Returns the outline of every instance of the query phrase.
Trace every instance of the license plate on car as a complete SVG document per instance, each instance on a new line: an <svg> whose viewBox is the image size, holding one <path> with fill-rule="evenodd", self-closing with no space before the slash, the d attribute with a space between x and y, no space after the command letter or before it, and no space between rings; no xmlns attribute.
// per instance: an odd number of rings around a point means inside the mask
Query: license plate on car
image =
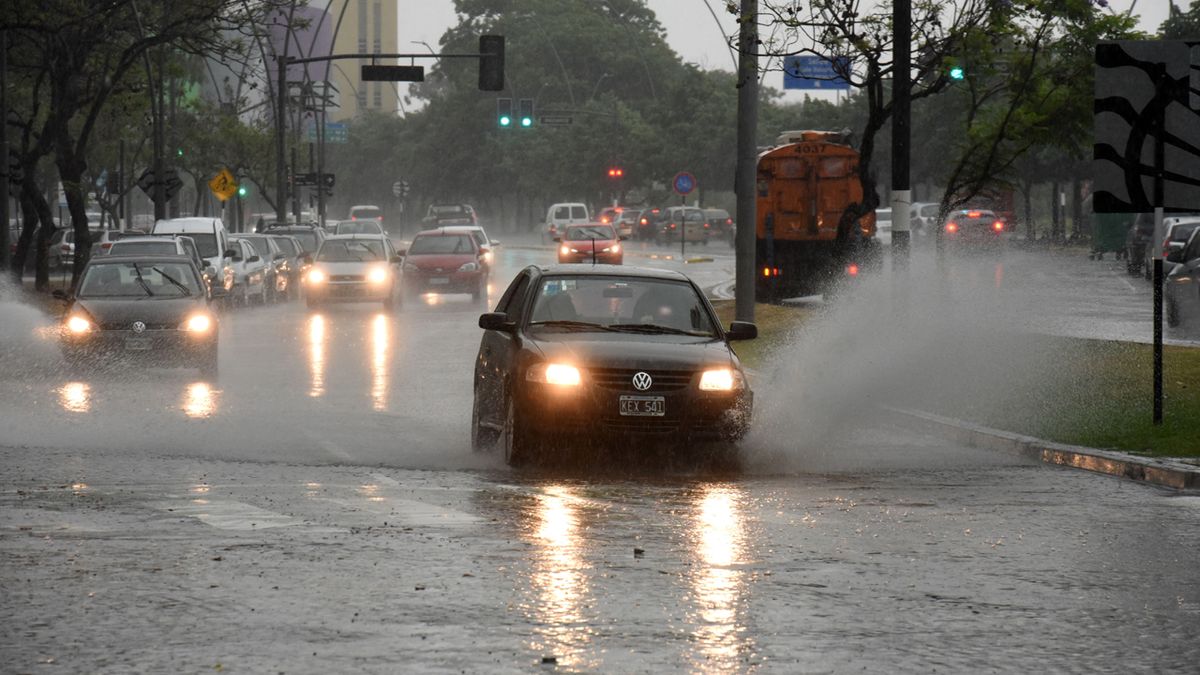
<svg viewBox="0 0 1200 675"><path fill-rule="evenodd" d="M665 396L644 396L622 395L619 399L619 411L621 416L665 416Z"/></svg>
<svg viewBox="0 0 1200 675"><path fill-rule="evenodd" d="M126 338L125 343L125 350L135 350L139 351L144 350L148 350L151 346L151 342L149 338Z"/></svg>
<svg viewBox="0 0 1200 675"><path fill-rule="evenodd" d="M449 283L449 278L445 277L432 277L427 280L430 285L445 285Z"/></svg>

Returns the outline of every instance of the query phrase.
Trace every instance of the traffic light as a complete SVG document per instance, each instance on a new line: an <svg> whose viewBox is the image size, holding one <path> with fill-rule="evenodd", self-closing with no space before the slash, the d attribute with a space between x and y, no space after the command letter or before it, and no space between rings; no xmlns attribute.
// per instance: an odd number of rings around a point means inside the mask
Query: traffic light
<svg viewBox="0 0 1200 675"><path fill-rule="evenodd" d="M239 184L237 191L238 198L245 198L248 194L247 187L243 184Z"/></svg>
<svg viewBox="0 0 1200 675"><path fill-rule="evenodd" d="M619 167L612 167L608 169L608 177L615 180L623 178L624 174L623 168Z"/></svg>
<svg viewBox="0 0 1200 675"><path fill-rule="evenodd" d="M478 89L482 91L504 91L505 37L496 35L481 35L479 39L479 60Z"/></svg>
<svg viewBox="0 0 1200 675"><path fill-rule="evenodd" d="M512 107L512 99L508 98L497 98L497 125L501 128L511 128L513 124Z"/></svg>
<svg viewBox="0 0 1200 675"><path fill-rule="evenodd" d="M518 117L521 128L531 128L534 122L533 99L519 99L519 113Z"/></svg>
<svg viewBox="0 0 1200 675"><path fill-rule="evenodd" d="M181 148L177 148L176 153L178 157L182 157L184 156L184 152L183 148L179 147Z"/></svg>
<svg viewBox="0 0 1200 675"><path fill-rule="evenodd" d="M956 65L951 67L948 74L951 80L960 81L965 78L965 69L960 65Z"/></svg>

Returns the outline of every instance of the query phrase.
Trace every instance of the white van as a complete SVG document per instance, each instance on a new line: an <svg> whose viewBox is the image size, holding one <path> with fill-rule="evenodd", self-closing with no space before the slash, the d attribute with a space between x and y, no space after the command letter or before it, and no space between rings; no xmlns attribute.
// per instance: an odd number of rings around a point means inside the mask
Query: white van
<svg viewBox="0 0 1200 675"><path fill-rule="evenodd" d="M232 252L226 229L220 218L206 217L188 217L160 220L155 223L151 231L151 235L160 236L185 235L192 239L207 267L202 271L208 280L214 297L223 297L232 290L234 282L234 271L231 260Z"/></svg>
<svg viewBox="0 0 1200 675"><path fill-rule="evenodd" d="M587 206L582 203L556 203L549 207L546 218L546 231L551 238L557 235L564 226L572 224L585 224L591 222Z"/></svg>

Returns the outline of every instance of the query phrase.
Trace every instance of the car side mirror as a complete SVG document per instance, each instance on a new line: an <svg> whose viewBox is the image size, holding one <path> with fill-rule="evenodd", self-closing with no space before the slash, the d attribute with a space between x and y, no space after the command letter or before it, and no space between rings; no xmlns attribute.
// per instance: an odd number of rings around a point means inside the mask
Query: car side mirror
<svg viewBox="0 0 1200 675"><path fill-rule="evenodd" d="M758 333L756 324L748 322L734 321L726 332L726 339L730 341L755 339Z"/></svg>
<svg viewBox="0 0 1200 675"><path fill-rule="evenodd" d="M227 258L231 258L235 260L237 259L237 255L235 249L228 249L224 252L223 257Z"/></svg>
<svg viewBox="0 0 1200 675"><path fill-rule="evenodd" d="M262 259L257 255L253 255L246 259L247 264L248 263L253 263L258 262Z"/></svg>
<svg viewBox="0 0 1200 675"><path fill-rule="evenodd" d="M506 314L502 312L488 312L480 315L478 323L479 327L485 330L492 330L506 332L513 332L516 326L514 322L509 321Z"/></svg>

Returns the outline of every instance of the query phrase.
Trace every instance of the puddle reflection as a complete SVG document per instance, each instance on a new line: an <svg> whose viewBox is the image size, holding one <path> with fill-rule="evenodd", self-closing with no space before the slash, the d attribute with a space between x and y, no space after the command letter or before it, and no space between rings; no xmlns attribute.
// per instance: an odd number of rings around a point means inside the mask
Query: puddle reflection
<svg viewBox="0 0 1200 675"><path fill-rule="evenodd" d="M536 597L526 608L531 614L540 640L534 641L533 648L557 656L558 664L570 668L593 667L599 664L584 663L584 652L589 646L592 630L582 610L590 592L585 573L586 565L581 549L578 499L573 489L563 486L550 486L541 494L536 495L537 502L531 515L534 520L527 536L535 547L534 567L531 580Z"/></svg>
<svg viewBox="0 0 1200 675"><path fill-rule="evenodd" d="M309 397L321 397L325 391L325 362L326 323L323 315L315 314L310 317L308 323L309 350L310 384Z"/></svg>
<svg viewBox="0 0 1200 675"><path fill-rule="evenodd" d="M744 574L736 565L742 563L745 543L745 524L742 509L743 494L737 487L713 485L704 488L694 520L694 545L696 556L705 566L690 578L696 608L693 619L697 625L694 635L701 653L694 666L701 672L723 672L740 670L741 656L749 647L745 626L739 623L740 600L745 587Z"/></svg>
<svg viewBox="0 0 1200 675"><path fill-rule="evenodd" d="M70 382L65 384L57 390L61 407L68 412L81 413L88 413L91 409L90 385L82 382Z"/></svg>
<svg viewBox="0 0 1200 675"><path fill-rule="evenodd" d="M390 327L388 317L384 314L378 314L372 319L371 336L371 388L370 393L374 411L386 411L388 403L389 377L390 368L389 355Z"/></svg>
<svg viewBox="0 0 1200 675"><path fill-rule="evenodd" d="M216 412L216 397L209 384L202 382L197 382L188 386L184 396L182 407L187 417L195 419L205 419L210 417Z"/></svg>

